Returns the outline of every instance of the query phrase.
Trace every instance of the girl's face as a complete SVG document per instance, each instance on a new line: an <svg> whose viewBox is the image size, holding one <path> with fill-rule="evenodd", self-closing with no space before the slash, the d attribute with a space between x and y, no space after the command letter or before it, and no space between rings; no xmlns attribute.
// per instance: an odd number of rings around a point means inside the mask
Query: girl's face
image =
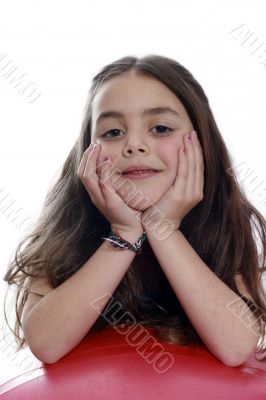
<svg viewBox="0 0 266 400"><path fill-rule="evenodd" d="M128 205L139 210L144 210L158 201L166 193L173 183L176 177L178 162L178 149L183 146L183 136L191 132L193 127L185 109L180 101L172 91L160 81L155 78L142 75L131 70L107 82L98 92L93 101L92 108L91 133L91 139L101 144L101 151L98 162L102 162L105 156L109 155L113 163L112 167L114 186L119 194L127 185L121 182L130 181L130 197L132 201L127 201ZM144 165L160 171L151 176L141 179L132 179L127 175L123 175L122 170L135 165ZM160 107L171 108L174 112L156 110L148 112L148 109L154 109ZM140 199L141 195L145 201L136 203L136 197ZM136 196L132 196L135 190Z"/></svg>

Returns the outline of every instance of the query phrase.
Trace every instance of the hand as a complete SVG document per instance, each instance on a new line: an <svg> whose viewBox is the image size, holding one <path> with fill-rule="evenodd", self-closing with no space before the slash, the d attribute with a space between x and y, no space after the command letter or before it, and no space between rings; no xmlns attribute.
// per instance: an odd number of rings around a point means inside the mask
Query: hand
<svg viewBox="0 0 266 400"><path fill-rule="evenodd" d="M171 227L171 232L178 229L184 216L198 203L203 199L204 173L204 166L201 146L197 136L192 133L190 135L192 139L191 142L188 138L189 135L185 135L184 140L184 153L182 149L178 149L179 155L176 178L173 184L163 197L155 204L144 211L142 217L142 224L148 235L149 227L153 227L160 221L166 220ZM157 217L159 213L161 217ZM155 213L156 210L160 212Z"/></svg>
<svg viewBox="0 0 266 400"><path fill-rule="evenodd" d="M111 173L112 161L108 162L98 162L105 157L102 153L100 157L101 145L96 143L96 147L90 146L84 153L78 169L77 174L82 181L86 189L90 196L91 200L111 224L112 228L118 230L126 232L143 232L143 228L141 222L142 213L129 207L123 200L114 188Z"/></svg>

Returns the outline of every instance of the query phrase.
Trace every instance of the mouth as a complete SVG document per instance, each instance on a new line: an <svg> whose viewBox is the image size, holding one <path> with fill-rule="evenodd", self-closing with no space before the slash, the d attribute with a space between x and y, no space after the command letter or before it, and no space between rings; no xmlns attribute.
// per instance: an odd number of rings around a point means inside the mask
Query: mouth
<svg viewBox="0 0 266 400"><path fill-rule="evenodd" d="M126 176L131 179L141 179L151 177L159 173L161 171L155 170L151 170L151 169L149 170L140 170L125 172L121 174L124 176Z"/></svg>

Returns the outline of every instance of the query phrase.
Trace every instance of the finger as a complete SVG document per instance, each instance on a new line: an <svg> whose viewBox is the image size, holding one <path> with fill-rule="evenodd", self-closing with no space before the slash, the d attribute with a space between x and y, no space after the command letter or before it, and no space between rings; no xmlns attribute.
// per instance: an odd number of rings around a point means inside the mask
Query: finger
<svg viewBox="0 0 266 400"><path fill-rule="evenodd" d="M77 175L81 178L83 175L87 160L88 156L89 155L93 148L93 143L91 143L89 147L84 152L81 160L77 171Z"/></svg>
<svg viewBox="0 0 266 400"><path fill-rule="evenodd" d="M199 193L203 196L204 176L204 164L203 153L201 145L197 135L198 134L194 135L193 133L193 138L195 154L196 168L196 180L195 185L197 193Z"/></svg>
<svg viewBox="0 0 266 400"><path fill-rule="evenodd" d="M90 153L88 157L90 172L91 176L92 176L98 180L100 176L100 172L99 174L100 169L98 164L99 162L99 157L101 149L101 145L96 143Z"/></svg>
<svg viewBox="0 0 266 400"><path fill-rule="evenodd" d="M92 198L98 198L100 202L101 200L102 202L102 195L99 184L99 178L96 172L97 162L99 151L100 145L95 145L88 155L83 175L83 180L85 183L85 185L88 190L89 191Z"/></svg>
<svg viewBox="0 0 266 400"><path fill-rule="evenodd" d="M103 196L106 199L108 197L110 198L111 194L112 196L116 193L112 183L111 176L111 167L112 165L110 160L106 161L105 161L101 168L101 174L100 179L99 181Z"/></svg>
<svg viewBox="0 0 266 400"><path fill-rule="evenodd" d="M178 161L177 174L176 179L174 183L174 189L175 193L178 193L178 197L180 194L180 198L185 193L186 185L187 174L188 172L187 162L184 145L183 147L178 149Z"/></svg>
<svg viewBox="0 0 266 400"><path fill-rule="evenodd" d="M193 196L193 195L195 191L196 171L196 165L195 154L193 138L192 137L190 133L189 135L185 135L184 139L186 151L188 167L187 182L186 190L186 194L189 196Z"/></svg>

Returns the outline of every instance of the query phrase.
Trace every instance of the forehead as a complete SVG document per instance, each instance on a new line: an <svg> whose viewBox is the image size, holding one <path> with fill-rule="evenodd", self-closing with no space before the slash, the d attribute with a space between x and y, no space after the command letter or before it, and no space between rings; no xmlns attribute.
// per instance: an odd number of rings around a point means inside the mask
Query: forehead
<svg viewBox="0 0 266 400"><path fill-rule="evenodd" d="M111 110L115 110L120 112L127 117L135 117L141 114L144 109L160 106L167 106L176 110L180 115L184 113L185 110L181 102L173 91L172 91L160 81L154 77L130 71L131 72L124 73L111 79L102 86L94 98L92 104L92 116L93 124L95 124L98 117L101 113Z"/></svg>

